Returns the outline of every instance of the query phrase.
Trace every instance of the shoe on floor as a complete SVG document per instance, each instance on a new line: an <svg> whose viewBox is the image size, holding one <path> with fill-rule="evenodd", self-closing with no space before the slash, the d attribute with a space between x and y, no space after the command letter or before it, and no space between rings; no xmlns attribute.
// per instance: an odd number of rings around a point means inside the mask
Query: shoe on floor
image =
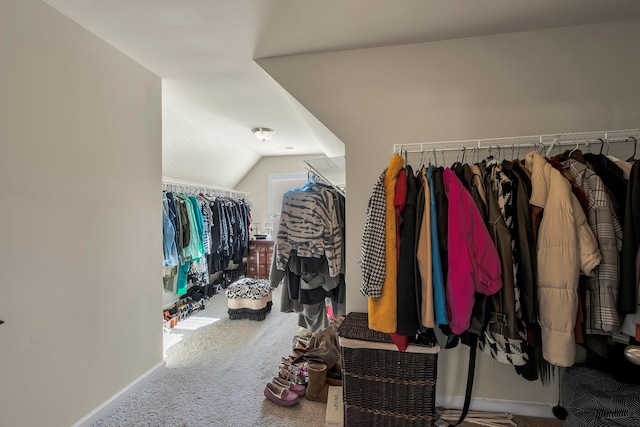
<svg viewBox="0 0 640 427"><path fill-rule="evenodd" d="M288 381L288 380L276 377L271 382L275 384L284 388L287 388L291 391L295 393L300 397L304 396L306 389L304 385L293 382Z"/></svg>
<svg viewBox="0 0 640 427"><path fill-rule="evenodd" d="M282 387L273 383L267 383L264 390L264 394L266 398L277 404L281 406L293 406L299 403L298 395L287 388Z"/></svg>

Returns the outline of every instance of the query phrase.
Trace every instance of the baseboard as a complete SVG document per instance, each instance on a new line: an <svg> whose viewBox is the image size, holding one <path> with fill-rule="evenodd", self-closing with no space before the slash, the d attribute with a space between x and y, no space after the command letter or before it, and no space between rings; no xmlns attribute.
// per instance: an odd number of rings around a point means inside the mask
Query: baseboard
<svg viewBox="0 0 640 427"><path fill-rule="evenodd" d="M505 412L517 415L547 418L554 418L552 411L554 404L531 402L515 401L494 399L473 397L470 404L470 409L485 412L494 412L501 413ZM438 396L436 398L436 406L455 409L462 409L464 402L464 396Z"/></svg>
<svg viewBox="0 0 640 427"><path fill-rule="evenodd" d="M161 372L166 368L166 362L163 360L137 378L88 414L71 426L74 427L88 427L95 423L107 413L125 400L133 393L139 389L143 385Z"/></svg>

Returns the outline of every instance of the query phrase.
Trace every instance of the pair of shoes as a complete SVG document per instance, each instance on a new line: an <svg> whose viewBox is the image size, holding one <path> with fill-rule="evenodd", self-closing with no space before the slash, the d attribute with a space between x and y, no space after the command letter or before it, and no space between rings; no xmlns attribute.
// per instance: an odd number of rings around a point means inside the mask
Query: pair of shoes
<svg viewBox="0 0 640 427"><path fill-rule="evenodd" d="M300 397L304 396L306 389L304 385L293 382L283 379L279 377L273 377L272 383L282 387L287 388L291 391L295 393Z"/></svg>
<svg viewBox="0 0 640 427"><path fill-rule="evenodd" d="M294 352L299 349L301 353L306 353L309 343L309 338L305 338L300 336L294 336L293 341L293 348Z"/></svg>
<svg viewBox="0 0 640 427"><path fill-rule="evenodd" d="M292 382L299 384L307 384L306 362L302 361L302 360L295 362L290 358L285 358L283 357L279 366L279 376L287 381Z"/></svg>
<svg viewBox="0 0 640 427"><path fill-rule="evenodd" d="M299 398L297 394L287 388L277 385L273 383L267 383L265 387L264 392L265 397L273 402L278 405L283 406L293 406L299 403Z"/></svg>

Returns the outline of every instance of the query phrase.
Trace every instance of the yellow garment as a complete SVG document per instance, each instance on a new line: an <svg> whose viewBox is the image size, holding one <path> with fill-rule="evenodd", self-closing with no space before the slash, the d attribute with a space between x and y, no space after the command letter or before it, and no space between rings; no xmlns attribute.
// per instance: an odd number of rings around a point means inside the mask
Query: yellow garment
<svg viewBox="0 0 640 427"><path fill-rule="evenodd" d="M385 220L385 261L386 271L385 280L382 287L382 293L380 298L368 298L369 329L387 333L395 333L397 328L397 260L396 237L395 188L400 171L404 165L404 161L401 155L395 154L391 159L385 174L384 183L386 203Z"/></svg>
<svg viewBox="0 0 640 427"><path fill-rule="evenodd" d="M421 225L420 225L418 245L416 254L421 280L421 315L422 325L427 328L435 328L435 321L433 291L432 268L431 226L431 218L430 213L431 207L430 198L431 196L430 189L426 175L426 169L423 167L419 174L423 184L425 202Z"/></svg>

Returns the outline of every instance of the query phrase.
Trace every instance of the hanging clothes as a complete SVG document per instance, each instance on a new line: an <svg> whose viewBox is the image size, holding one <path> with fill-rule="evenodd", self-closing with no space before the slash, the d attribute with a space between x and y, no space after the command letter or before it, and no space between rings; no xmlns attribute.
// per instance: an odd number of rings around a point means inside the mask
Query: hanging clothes
<svg viewBox="0 0 640 427"><path fill-rule="evenodd" d="M342 237L332 196L325 188L316 187L314 191L306 191L312 189L290 190L283 195L282 210L277 240L278 250L276 256L278 270L284 270L292 250L296 251L298 256L316 258L326 256L331 277L336 277L341 272L342 248Z"/></svg>
<svg viewBox="0 0 640 427"><path fill-rule="evenodd" d="M437 201L436 206L437 212L436 216L437 222L437 234L440 260L442 269L443 283L447 283L449 267L448 244L448 207L449 203L446 195L443 176L444 168L442 167L433 168L432 176L433 186L432 191L432 195Z"/></svg>
<svg viewBox="0 0 640 427"><path fill-rule="evenodd" d="M396 183L404 162L402 156L396 154L391 159L385 174L384 184L386 201L385 232L385 257L386 273L380 298L368 298L368 320L370 329L388 333L395 333L397 326L397 264L396 231L395 192Z"/></svg>
<svg viewBox="0 0 640 427"><path fill-rule="evenodd" d="M575 344L574 329L578 304L577 293L579 271L589 276L601 260L596 240L588 225L583 211L576 197L572 195L570 183L537 152L532 152L526 155L526 164L532 175L532 194L530 203L545 210L538 236L538 298L539 302L543 357L552 364L559 366L572 366L575 362Z"/></svg>
<svg viewBox="0 0 640 427"><path fill-rule="evenodd" d="M213 216L209 201L201 195L197 197L197 202L202 215L203 224L203 228L202 241L205 255L211 255L211 230L213 222Z"/></svg>
<svg viewBox="0 0 640 427"><path fill-rule="evenodd" d="M446 226L448 222L448 201L445 194L443 182L436 179L436 175L441 177L440 170L430 165L425 176L429 185L431 225L431 244L433 288L434 310L435 320L438 325L449 325L449 316L446 305L445 288L446 278L445 274L448 263L444 258L449 254L446 250L446 243L441 243L441 239L447 239L448 235ZM443 185L441 190L436 182Z"/></svg>
<svg viewBox="0 0 640 427"><path fill-rule="evenodd" d="M520 297L520 311L516 310L520 340L520 350L516 346L516 352L524 352L522 359L524 363L520 365L514 364L516 372L524 378L530 381L534 381L541 377L546 381L546 376L538 374L543 362L540 349L541 343L538 323L537 280L536 244L534 240L528 189L525 182L528 178L520 176L518 162L503 161L501 166L502 170L511 181L514 210L514 224L517 235L516 240L517 250L514 254L517 258L518 267L515 278Z"/></svg>
<svg viewBox="0 0 640 427"><path fill-rule="evenodd" d="M621 256L621 279L618 298L618 309L620 313L629 314L636 313L639 305L637 286L637 276L635 266L635 262L638 251L640 247L640 162L636 161L634 164L630 173L625 203L624 237Z"/></svg>
<svg viewBox="0 0 640 427"><path fill-rule="evenodd" d="M620 325L620 319L617 310L617 305L619 277L619 252L623 249L617 245L622 242L622 229L614 212L610 209L611 203L602 181L596 173L585 165L573 159L565 161L565 165L574 177L576 185L584 191L589 201L589 208L587 220L597 241L602 258L601 262L594 270L594 274L588 278L587 300L589 301L585 315L586 333L610 332L618 332Z"/></svg>
<svg viewBox="0 0 640 427"><path fill-rule="evenodd" d="M386 276L385 251L386 209L385 202L386 204L384 181L386 173L386 169L378 178L374 186L373 191L368 203L361 247L361 255L360 266L362 273L362 282L360 287L360 291L365 297L378 298L381 296L383 284Z"/></svg>
<svg viewBox="0 0 640 427"><path fill-rule="evenodd" d="M602 180L605 185L608 192L611 203L618 219L624 228L625 207L627 195L627 181L624 177L622 170L613 162L604 155L600 154L584 153L573 153L571 157L576 159L582 163L590 165ZM626 309L631 309L627 305Z"/></svg>
<svg viewBox="0 0 640 427"><path fill-rule="evenodd" d="M640 339L640 298L637 292L640 280L640 228L634 229L640 218L633 218L640 209L633 200L640 187L640 170L634 163L624 184L625 196L621 203L630 219L624 222L625 234L615 212L621 206L610 197L620 190L611 188L595 169L602 168L609 182L625 178L614 167L613 160L572 150L570 159L546 159L536 152L528 153L524 161L505 161L494 158L489 162L472 165L457 163L450 168L432 166L419 170L414 179L411 169L398 154L393 156L387 169L378 178L369 201L362 242L361 264L363 275L360 292L368 297L370 328L390 333L400 349L419 334L438 325L448 337L447 347L469 328L476 295L488 295L489 322L479 340L479 348L497 360L514 365L518 374L529 380L549 380L550 365L569 366L575 363L575 343L582 342L580 325L586 326L585 346L605 344L594 353L607 357L605 339L618 336L621 314L619 293L632 292L633 315L626 318L624 333ZM625 281L615 276L621 253L626 248L632 279ZM479 231L492 244L473 245ZM477 255L495 257L496 263L475 259ZM497 277L499 285L488 291L489 286ZM584 284L578 296L578 285L581 280ZM487 264L496 270L487 272ZM597 343L597 335L605 340Z"/></svg>
<svg viewBox="0 0 640 427"><path fill-rule="evenodd" d="M499 291L502 287L500 260L484 223L471 197L453 172L447 168L443 174L445 189L449 202L448 235L449 265L449 272L446 287L446 299L449 310L451 330L455 335L460 335L468 329L476 292L486 295L492 295Z"/></svg>
<svg viewBox="0 0 640 427"><path fill-rule="evenodd" d="M221 198L211 200L201 195L197 196L163 191L163 207L169 221L163 227L163 241L170 247L175 244L178 259L177 268L164 268L163 281L166 290L182 295L193 285L203 286L210 283L209 275L223 269L233 257L242 265L242 257L246 255L245 246L248 250L248 233L250 210L244 201ZM227 217L235 214L235 218L232 222ZM173 226L175 232L171 233L169 225ZM228 242L234 242L233 246Z"/></svg>
<svg viewBox="0 0 640 427"><path fill-rule="evenodd" d="M179 263L177 246L175 238L176 232L172 217L175 217L175 213L169 209L169 202L165 194L163 197L163 250L164 254L163 265L165 267L173 267L178 266Z"/></svg>
<svg viewBox="0 0 640 427"><path fill-rule="evenodd" d="M503 161L502 170L512 182L515 211L515 227L517 234L516 242L517 246L518 266L516 277L520 294L522 317L528 324L537 324L538 313L537 300L537 277L536 244L533 235L531 212L529 203L530 193L530 182L525 174L521 173L521 168L517 162L511 162Z"/></svg>
<svg viewBox="0 0 640 427"><path fill-rule="evenodd" d="M315 182L311 182L302 188L290 190L283 195L282 210L269 279L272 288L282 286L281 299L281 311L298 313L298 325L312 332L318 332L328 326L325 301L329 297L335 314L344 313L345 292L343 243L344 217L344 197L331 187Z"/></svg>
<svg viewBox="0 0 640 427"><path fill-rule="evenodd" d="M416 214L418 189L412 167L407 164L405 173L406 179L406 190L405 204L402 213L399 231L400 241L399 261L397 285L397 309L398 314L396 334L411 337L418 333L419 325L416 295L416 272L415 268L416 260L415 244L416 238Z"/></svg>
<svg viewBox="0 0 640 427"><path fill-rule="evenodd" d="M415 285L416 293L416 306L420 321L420 325L424 328L435 328L435 322L433 281L433 272L431 230L431 192L426 175L427 171L424 167L418 173L417 182L421 183L417 199L416 236L415 255L419 274L416 277Z"/></svg>
<svg viewBox="0 0 640 427"><path fill-rule="evenodd" d="M503 287L500 291L491 296L489 322L484 332L479 338L479 349L502 363L518 366L524 366L529 359L526 347L526 336L525 329L518 319L520 304L519 290L516 283L517 261L515 250L514 216L512 183L503 172L500 164L493 164L488 171L483 163L478 169L484 174L485 198L488 202L487 225L500 259L501 265Z"/></svg>
<svg viewBox="0 0 640 427"><path fill-rule="evenodd" d="M182 257L185 261L198 260L203 254L203 247L201 242L198 221L197 223L198 218L196 212L196 208L194 208L192 200L187 195L179 194L178 197L182 201L182 205L184 208L188 223L189 233L189 244L182 250Z"/></svg>

